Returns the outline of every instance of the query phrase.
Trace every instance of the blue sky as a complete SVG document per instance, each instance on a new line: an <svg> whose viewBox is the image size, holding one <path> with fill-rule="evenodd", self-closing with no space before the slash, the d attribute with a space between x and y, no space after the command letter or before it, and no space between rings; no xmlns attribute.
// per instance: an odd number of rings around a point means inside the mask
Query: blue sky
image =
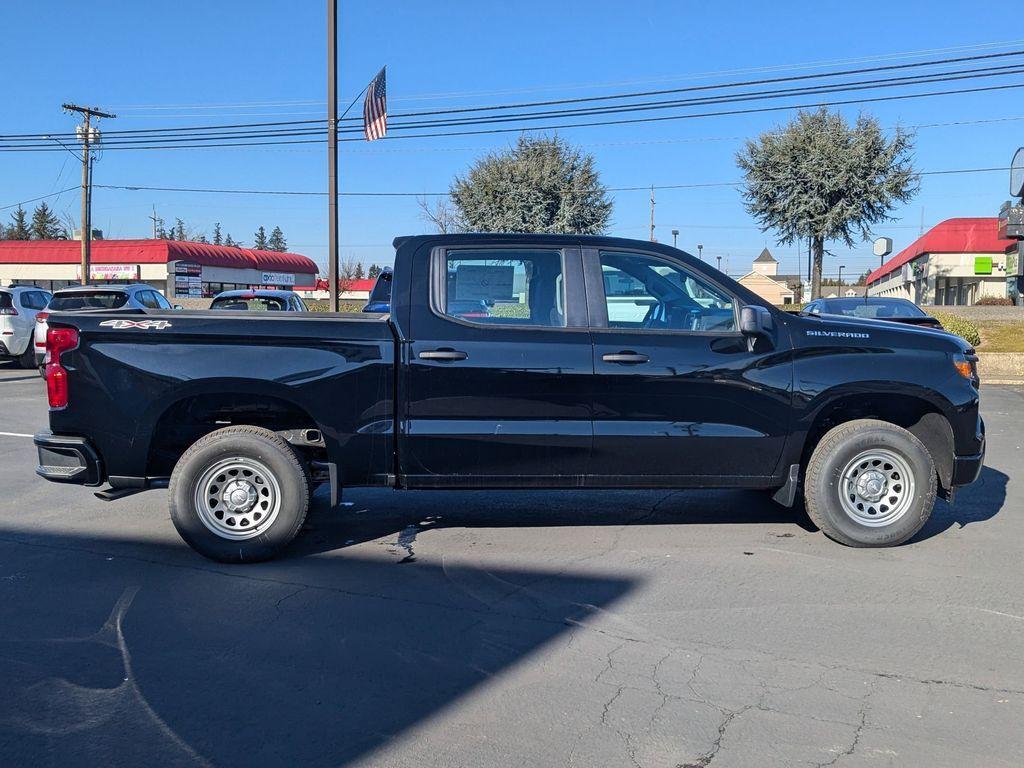
<svg viewBox="0 0 1024 768"><path fill-rule="evenodd" d="M1014 49L1013 29L968 4L955 2L749 3L576 1L341 3L339 77L343 106L386 63L391 111L437 108L601 94L746 79L746 70L1003 42ZM0 133L69 131L76 121L59 110L63 100L109 108L119 115L105 127L122 129L323 117L325 85L325 4L319 0L184 0L167 5L110 0L87 4L51 0L45 3L7 3L0 13L6 33L0 56L6 95ZM604 182L611 187L729 182L739 177L733 158L743 139L787 120L788 112L623 126L565 129L560 134L595 155ZM169 221L178 216L209 235L215 222L249 245L256 226L282 226L291 249L325 263L327 235L325 199L95 190L93 223L112 237L147 237L152 206ZM322 191L326 186L326 150L320 146L106 152L96 167L96 184ZM996 122L918 128L915 160L920 170L1005 166L1021 141L1024 113L1018 90L886 103L866 106L887 126L1015 118ZM680 229L680 246L713 259L719 255L730 274L742 274L765 244L782 260L780 272L798 272L797 249L778 246L749 219L733 186L658 191L656 213L658 238L670 242L672 228ZM499 135L342 144L340 178L342 191L441 192L479 154L515 140ZM951 216L994 215L1006 195L1006 173L926 175L919 196L877 233L893 236L897 249L916 238L923 215L926 227ZM342 257L388 263L392 236L427 230L413 198L344 198L341 203ZM75 186L81 169L67 153L0 153L0 206ZM614 235L647 238L648 192L615 192ZM843 263L846 275L877 265L868 243L851 250L836 244L825 273ZM50 203L77 218L78 191L70 191ZM76 40L82 27L91 33L84 52Z"/></svg>

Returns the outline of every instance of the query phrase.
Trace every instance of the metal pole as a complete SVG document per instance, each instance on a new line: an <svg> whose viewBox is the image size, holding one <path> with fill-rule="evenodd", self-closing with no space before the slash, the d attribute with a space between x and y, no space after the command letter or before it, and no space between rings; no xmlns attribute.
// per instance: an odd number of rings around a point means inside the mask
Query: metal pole
<svg viewBox="0 0 1024 768"><path fill-rule="evenodd" d="M722 257L720 256L715 257L717 258L718 271L721 271L721 263Z"/></svg>
<svg viewBox="0 0 1024 768"><path fill-rule="evenodd" d="M672 230L673 240L673 248L677 247L677 238L679 233L679 229L674 229Z"/></svg>
<svg viewBox="0 0 1024 768"><path fill-rule="evenodd" d="M91 228L89 198L90 170L90 115L87 111L84 116L82 175L81 228L81 270L80 281L82 285L87 285L89 278L89 270L91 251Z"/></svg>
<svg viewBox="0 0 1024 768"><path fill-rule="evenodd" d="M654 211L655 207L655 189L653 185L651 186L650 203L650 241L655 243L655 215Z"/></svg>
<svg viewBox="0 0 1024 768"><path fill-rule="evenodd" d="M328 163L329 183L328 262L329 297L330 309L333 313L339 311L338 273L339 269L338 236L338 200L337 177L338 170L337 147L337 0L327 0L327 14L328 38L327 42L328 88Z"/></svg>
<svg viewBox="0 0 1024 768"><path fill-rule="evenodd" d="M699 243L697 245L699 261L700 259L702 262L702 253L703 245Z"/></svg>
<svg viewBox="0 0 1024 768"><path fill-rule="evenodd" d="M845 267L843 266L845 265L840 265L838 269L838 284L841 290L842 282L842 272Z"/></svg>

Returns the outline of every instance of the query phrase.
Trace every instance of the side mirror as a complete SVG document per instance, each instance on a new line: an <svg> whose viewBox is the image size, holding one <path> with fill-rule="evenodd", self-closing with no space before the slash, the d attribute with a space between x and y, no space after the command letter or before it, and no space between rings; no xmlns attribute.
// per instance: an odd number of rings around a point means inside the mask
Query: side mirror
<svg viewBox="0 0 1024 768"><path fill-rule="evenodd" d="M183 308L183 306L179 304L174 304L172 308L174 310L182 310Z"/></svg>
<svg viewBox="0 0 1024 768"><path fill-rule="evenodd" d="M743 334L750 336L762 336L771 334L774 330L774 321L771 312L764 307L756 305L748 305L741 308L740 329Z"/></svg>

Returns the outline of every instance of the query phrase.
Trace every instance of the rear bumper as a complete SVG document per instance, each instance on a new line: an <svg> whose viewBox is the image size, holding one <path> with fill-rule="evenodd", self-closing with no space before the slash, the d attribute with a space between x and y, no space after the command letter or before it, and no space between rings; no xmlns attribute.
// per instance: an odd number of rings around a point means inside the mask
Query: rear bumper
<svg viewBox="0 0 1024 768"><path fill-rule="evenodd" d="M97 486L103 482L102 463L98 453L85 438L75 436L55 435L48 431L44 431L35 435L34 442L37 448L39 464L35 472L43 478L55 482Z"/></svg>

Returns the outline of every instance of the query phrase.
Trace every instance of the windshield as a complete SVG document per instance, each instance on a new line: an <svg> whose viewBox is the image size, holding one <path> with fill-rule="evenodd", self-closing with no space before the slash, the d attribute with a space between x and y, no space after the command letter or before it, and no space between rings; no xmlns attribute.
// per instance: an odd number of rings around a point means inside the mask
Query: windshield
<svg viewBox="0 0 1024 768"><path fill-rule="evenodd" d="M926 314L911 302L895 301L884 301L844 300L842 301L826 301L824 311L828 314L832 314L875 319L920 317Z"/></svg>
<svg viewBox="0 0 1024 768"><path fill-rule="evenodd" d="M232 310L267 311L287 311L289 308L286 300L278 297L254 297L231 296L215 298L211 305L211 309Z"/></svg>
<svg viewBox="0 0 1024 768"><path fill-rule="evenodd" d="M129 297L126 293L118 291L77 291L73 293L57 294L53 296L48 306L49 311L69 311L95 309L114 309L122 307L127 303Z"/></svg>

